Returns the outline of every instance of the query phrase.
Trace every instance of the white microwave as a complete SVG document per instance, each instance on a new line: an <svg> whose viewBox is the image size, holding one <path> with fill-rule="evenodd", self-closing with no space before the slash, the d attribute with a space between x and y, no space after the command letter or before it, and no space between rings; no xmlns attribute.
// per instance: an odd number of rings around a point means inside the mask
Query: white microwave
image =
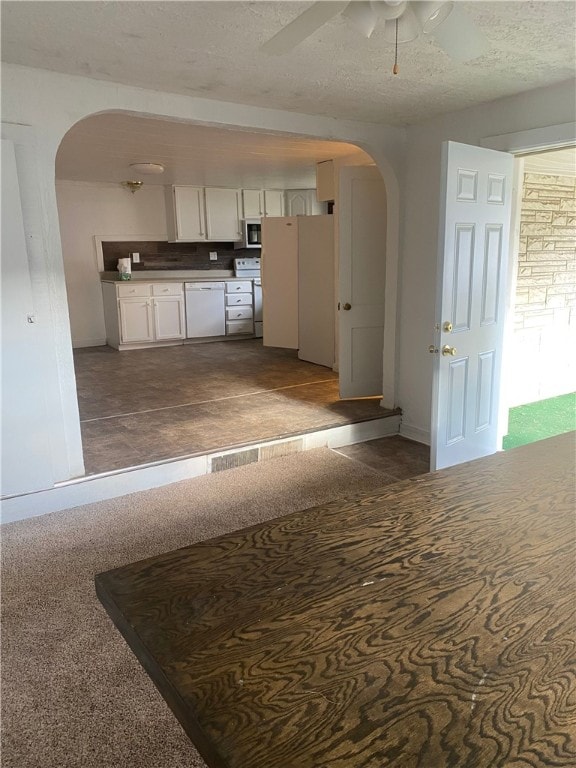
<svg viewBox="0 0 576 768"><path fill-rule="evenodd" d="M261 248L261 223L260 219L244 219L241 223L242 238L239 242L235 242L233 246L237 249L242 248Z"/></svg>

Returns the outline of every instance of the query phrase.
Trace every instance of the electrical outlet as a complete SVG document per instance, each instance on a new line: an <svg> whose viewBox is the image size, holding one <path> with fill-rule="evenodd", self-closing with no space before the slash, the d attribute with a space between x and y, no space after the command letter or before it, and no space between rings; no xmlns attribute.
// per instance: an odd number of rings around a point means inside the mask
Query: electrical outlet
<svg viewBox="0 0 576 768"><path fill-rule="evenodd" d="M209 257L211 261L213 261L217 260L217 252L213 251L214 252L209 252Z"/></svg>
<svg viewBox="0 0 576 768"><path fill-rule="evenodd" d="M131 252L132 262L135 263L140 263L140 253L136 252L132 253Z"/></svg>

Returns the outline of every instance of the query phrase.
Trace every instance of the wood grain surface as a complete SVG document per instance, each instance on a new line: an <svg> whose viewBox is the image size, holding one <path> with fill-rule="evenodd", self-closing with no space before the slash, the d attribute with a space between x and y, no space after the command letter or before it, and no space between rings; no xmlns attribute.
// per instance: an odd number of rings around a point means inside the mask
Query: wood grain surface
<svg viewBox="0 0 576 768"><path fill-rule="evenodd" d="M97 595L211 768L403 768L576 766L575 433L569 434L383 488L381 492L340 500L96 576Z"/></svg>

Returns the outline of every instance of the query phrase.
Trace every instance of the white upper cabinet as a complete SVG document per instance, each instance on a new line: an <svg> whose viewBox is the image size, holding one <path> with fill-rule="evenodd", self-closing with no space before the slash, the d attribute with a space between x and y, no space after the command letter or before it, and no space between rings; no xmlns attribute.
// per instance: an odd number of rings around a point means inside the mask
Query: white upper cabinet
<svg viewBox="0 0 576 768"><path fill-rule="evenodd" d="M318 201L333 201L335 198L335 169L333 160L322 161L316 164L317 197Z"/></svg>
<svg viewBox="0 0 576 768"><path fill-rule="evenodd" d="M284 190L264 190L263 194L264 196L264 216L280 217L284 216Z"/></svg>
<svg viewBox="0 0 576 768"><path fill-rule="evenodd" d="M193 187L195 186L175 186L166 188L167 226L169 241L212 241L233 242L241 239L240 214L240 191L236 189Z"/></svg>
<svg viewBox="0 0 576 768"><path fill-rule="evenodd" d="M236 189L214 188L205 188L206 224L207 240L216 241L237 241L242 239L240 220L240 191Z"/></svg>
<svg viewBox="0 0 576 768"><path fill-rule="evenodd" d="M261 218L264 214L264 207L263 190L243 189L242 192L243 214L243 219L254 218Z"/></svg>
<svg viewBox="0 0 576 768"><path fill-rule="evenodd" d="M294 190L285 190L285 216L311 215L320 215L326 213L326 204L318 202L315 189L298 189Z"/></svg>
<svg viewBox="0 0 576 768"><path fill-rule="evenodd" d="M241 219L259 219L266 216L281 217L285 215L285 190L264 190L185 186L166 187L167 228L169 241L187 241L191 242L206 241L237 242L242 240ZM298 194L306 193L306 202L294 202L295 206L305 207L308 214L325 212L316 209L315 190L295 190Z"/></svg>
<svg viewBox="0 0 576 768"><path fill-rule="evenodd" d="M265 190L243 189L242 192L243 214L243 219L256 218L261 218L265 216L273 216L277 217L284 216L284 190Z"/></svg>
<svg viewBox="0 0 576 768"><path fill-rule="evenodd" d="M207 240L206 229L206 218L204 192L204 187L182 186L166 187L166 200L168 237L170 241L203 241Z"/></svg>

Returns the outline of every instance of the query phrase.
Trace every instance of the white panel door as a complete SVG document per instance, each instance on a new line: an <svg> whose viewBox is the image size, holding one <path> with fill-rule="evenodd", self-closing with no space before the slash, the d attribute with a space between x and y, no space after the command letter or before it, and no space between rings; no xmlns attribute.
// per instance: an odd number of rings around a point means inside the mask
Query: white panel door
<svg viewBox="0 0 576 768"><path fill-rule="evenodd" d="M435 356L432 416L431 469L438 469L492 454L498 450L498 414L505 299L505 283L510 229L513 156L507 153L450 142L443 144L443 183L441 195L439 258L435 344L429 349Z"/></svg>
<svg viewBox="0 0 576 768"><path fill-rule="evenodd" d="M339 230L339 315L338 330L340 397L345 398L375 396L381 395L383 386L384 302L385 288L386 194L383 179L378 171L371 167L342 167L339 173L338 208Z"/></svg>

